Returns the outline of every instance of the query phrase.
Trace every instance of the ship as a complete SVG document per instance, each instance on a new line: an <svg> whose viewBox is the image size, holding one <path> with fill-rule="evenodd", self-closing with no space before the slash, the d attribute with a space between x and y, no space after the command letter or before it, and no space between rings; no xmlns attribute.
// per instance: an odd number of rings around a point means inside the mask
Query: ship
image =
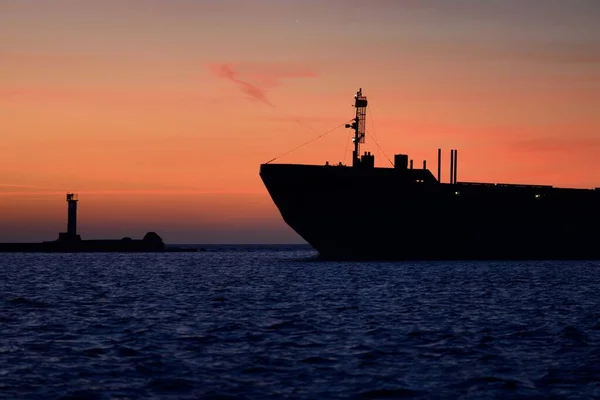
<svg viewBox="0 0 600 400"><path fill-rule="evenodd" d="M355 116L344 126L353 130L352 165L326 163L321 165L266 163L260 165L260 178L285 222L318 252L318 258L328 260L600 260L600 188L583 189L536 185L457 181L458 149L450 149L450 172L447 182L442 182L442 149L437 149L437 177L428 169L426 162L416 167L407 154L394 154L392 167L376 167L374 155L369 152L360 153L360 145L365 142L367 98L359 88L354 97Z"/></svg>
<svg viewBox="0 0 600 400"><path fill-rule="evenodd" d="M120 239L101 239L83 240L77 232L77 217L78 195L74 193L66 193L67 206L67 232L60 232L57 239L52 241L25 243L0 243L0 252L48 253L111 252L143 253L154 252L195 252L199 249L193 248L170 246L165 245L163 239L155 232L147 232L142 239L134 239L127 237Z"/></svg>

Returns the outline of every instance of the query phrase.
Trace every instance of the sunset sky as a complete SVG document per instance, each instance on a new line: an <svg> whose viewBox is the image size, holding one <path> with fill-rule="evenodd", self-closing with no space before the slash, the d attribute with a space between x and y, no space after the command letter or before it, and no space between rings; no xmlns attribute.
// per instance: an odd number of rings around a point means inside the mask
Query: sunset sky
<svg viewBox="0 0 600 400"><path fill-rule="evenodd" d="M600 1L596 0L125 0L0 0L0 241L52 240L66 228L66 191L79 192L79 233L85 238L142 237L146 231L156 231L169 243L302 243L301 239L284 223L258 177L259 165L353 118L352 95L361 86L369 101L365 150L375 152L377 166L390 165L374 140L391 159L395 153L408 153L418 166L424 158L435 171L437 148L442 147L447 161L451 147L459 150L458 180L546 184L575 187L600 187ZM275 161L283 163L350 162L349 130L340 129Z"/></svg>

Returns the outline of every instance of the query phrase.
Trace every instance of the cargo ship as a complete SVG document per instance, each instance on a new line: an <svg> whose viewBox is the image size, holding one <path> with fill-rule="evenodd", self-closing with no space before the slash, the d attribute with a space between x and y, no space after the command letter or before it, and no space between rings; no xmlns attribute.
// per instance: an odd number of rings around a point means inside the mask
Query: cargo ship
<svg viewBox="0 0 600 400"><path fill-rule="evenodd" d="M448 182L442 182L442 150L438 149L437 177L428 169L425 160L422 166L415 166L406 154L395 154L392 168L375 167L374 155L369 152L360 155L360 144L364 143L367 100L360 88L354 97L355 116L346 126L354 131L352 165L328 165L280 164L269 162L260 165L260 177L285 222L318 252L320 258L332 260L505 260L600 259L600 188L583 189L561 188L545 185L463 182L457 180L458 150L450 150L450 171Z"/></svg>
<svg viewBox="0 0 600 400"><path fill-rule="evenodd" d="M77 232L77 214L78 196L73 193L66 193L66 200L68 205L67 214L67 232L60 232L57 240L32 243L0 243L0 253L4 252L67 253L90 252L141 252L145 253L150 252L195 252L199 250L195 248L185 248L165 245L162 238L156 232L149 232L141 239L134 239L127 237L120 239L105 239L83 240Z"/></svg>

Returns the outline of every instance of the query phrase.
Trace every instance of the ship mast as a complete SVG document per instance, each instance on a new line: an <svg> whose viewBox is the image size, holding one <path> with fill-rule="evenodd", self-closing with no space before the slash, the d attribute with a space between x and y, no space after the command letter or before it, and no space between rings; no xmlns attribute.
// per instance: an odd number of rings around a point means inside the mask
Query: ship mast
<svg viewBox="0 0 600 400"><path fill-rule="evenodd" d="M353 158L353 162L352 166L356 167L360 165L360 143L365 143L365 131L366 109L368 103L366 96L362 96L362 89L361 87L354 97L355 99L355 117L353 123L344 125L346 128L350 128L354 130L354 136L352 139L354 145Z"/></svg>

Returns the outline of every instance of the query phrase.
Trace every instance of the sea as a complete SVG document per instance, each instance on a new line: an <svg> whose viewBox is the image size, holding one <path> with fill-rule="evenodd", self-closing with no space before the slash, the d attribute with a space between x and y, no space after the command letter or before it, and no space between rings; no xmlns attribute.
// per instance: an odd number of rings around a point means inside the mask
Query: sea
<svg viewBox="0 0 600 400"><path fill-rule="evenodd" d="M377 399L381 398L470 399L600 399L600 262L324 262L308 246L203 246L206 251L194 253L120 254L0 254L0 399Z"/></svg>

